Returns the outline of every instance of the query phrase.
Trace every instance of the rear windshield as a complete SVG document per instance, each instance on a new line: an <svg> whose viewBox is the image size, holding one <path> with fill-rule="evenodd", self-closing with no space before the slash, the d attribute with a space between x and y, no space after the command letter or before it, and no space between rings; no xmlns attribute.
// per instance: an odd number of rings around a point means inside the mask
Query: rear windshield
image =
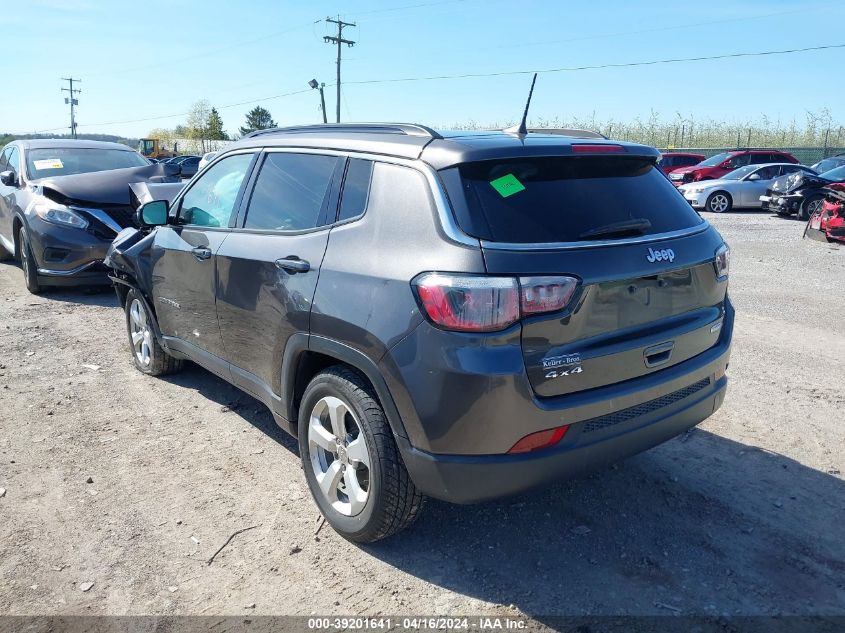
<svg viewBox="0 0 845 633"><path fill-rule="evenodd" d="M469 163L443 171L442 175L462 230L472 236L496 242L537 243L570 242L588 239L620 239L645 234L653 234L682 230L704 222L650 159L614 156L610 157L560 157L515 159ZM634 229L614 232L607 227L618 223Z"/></svg>

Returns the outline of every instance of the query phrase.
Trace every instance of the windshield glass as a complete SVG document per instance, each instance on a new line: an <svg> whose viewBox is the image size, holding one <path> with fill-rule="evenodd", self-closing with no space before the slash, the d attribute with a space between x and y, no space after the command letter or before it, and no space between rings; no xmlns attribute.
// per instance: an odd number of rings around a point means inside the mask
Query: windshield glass
<svg viewBox="0 0 845 633"><path fill-rule="evenodd" d="M33 149L27 152L27 168L30 179L37 179L54 176L61 176L149 165L151 163L133 150L106 149L59 148Z"/></svg>
<svg viewBox="0 0 845 633"><path fill-rule="evenodd" d="M830 170L820 174L822 178L838 181L841 180L845 180L845 165Z"/></svg>
<svg viewBox="0 0 845 633"><path fill-rule="evenodd" d="M472 236L498 242L535 243L571 242L582 240L584 235L617 223L639 223L638 234L655 234L680 230L701 224L702 220L664 175L647 159L628 157L546 157L481 161L442 171L462 229ZM606 239L631 237L629 233L619 233Z"/></svg>
<svg viewBox="0 0 845 633"><path fill-rule="evenodd" d="M845 164L845 159L829 158L821 161L812 166L813 170L820 174L825 172L836 168Z"/></svg>
<svg viewBox="0 0 845 633"><path fill-rule="evenodd" d="M145 155L150 154L154 152L154 141L149 139L144 139L139 142L139 152Z"/></svg>
<svg viewBox="0 0 845 633"><path fill-rule="evenodd" d="M745 176L758 169L759 169L759 165L746 165L748 166L741 167L730 172L721 177L722 179L731 180L739 180Z"/></svg>
<svg viewBox="0 0 845 633"><path fill-rule="evenodd" d="M715 166L720 164L727 159L731 157L731 153L725 152L716 155L701 162L696 166Z"/></svg>

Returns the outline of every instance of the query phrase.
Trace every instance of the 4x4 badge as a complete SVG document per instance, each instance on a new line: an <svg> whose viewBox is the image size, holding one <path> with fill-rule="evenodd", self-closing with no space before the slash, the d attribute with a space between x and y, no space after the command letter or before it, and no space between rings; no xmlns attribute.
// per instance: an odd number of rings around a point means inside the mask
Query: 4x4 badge
<svg viewBox="0 0 845 633"><path fill-rule="evenodd" d="M580 373L583 371L580 354L569 354L560 356L546 358L542 359L542 366L545 372L545 378L550 379L557 378Z"/></svg>
<svg viewBox="0 0 845 633"><path fill-rule="evenodd" d="M672 249L662 249L656 251L649 247L646 258L648 262L653 263L661 261L667 261L672 262L676 256Z"/></svg>

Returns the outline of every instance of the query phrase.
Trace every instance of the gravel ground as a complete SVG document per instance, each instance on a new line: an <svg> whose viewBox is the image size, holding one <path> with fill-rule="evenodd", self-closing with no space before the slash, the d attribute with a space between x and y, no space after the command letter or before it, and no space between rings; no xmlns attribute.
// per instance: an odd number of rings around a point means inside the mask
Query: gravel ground
<svg viewBox="0 0 845 633"><path fill-rule="evenodd" d="M526 614L540 620L553 615L614 614L845 614L845 481L845 369L845 249L800 239L802 224L761 214L735 213L711 218L734 248L730 289L738 312L729 391L722 409L689 434L590 477L552 485L514 499L465 508L432 501L420 521L402 535L374 546L358 547L341 539L327 526L315 534L318 516L302 475L295 442L280 432L262 405L196 366L165 380L146 378L131 367L122 316L111 293L87 294L81 291L28 295L18 267L0 263L0 485L0 601L0 614ZM236 536L209 566L207 561L235 530L256 526Z"/></svg>

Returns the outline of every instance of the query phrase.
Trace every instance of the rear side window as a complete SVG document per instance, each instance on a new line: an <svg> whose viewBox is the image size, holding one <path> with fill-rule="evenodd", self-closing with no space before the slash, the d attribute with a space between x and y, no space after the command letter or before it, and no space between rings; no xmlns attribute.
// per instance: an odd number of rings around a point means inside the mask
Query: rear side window
<svg viewBox="0 0 845 633"><path fill-rule="evenodd" d="M368 159L349 159L349 163L344 181L342 197L338 220L341 221L362 215L365 211L367 206L373 167L373 162Z"/></svg>
<svg viewBox="0 0 845 633"><path fill-rule="evenodd" d="M289 153L269 153L261 168L247 210L244 228L251 229L288 231L305 230L317 227L320 216L329 195L332 177L339 159L333 156Z"/></svg>
<svg viewBox="0 0 845 633"><path fill-rule="evenodd" d="M475 237L497 242L536 243L571 242L592 239L613 239L675 231L698 225L703 221L659 170L647 158L615 157L565 157L516 159L470 163L443 171L442 175L463 231ZM610 234L602 229L617 223L636 224L635 230Z"/></svg>

